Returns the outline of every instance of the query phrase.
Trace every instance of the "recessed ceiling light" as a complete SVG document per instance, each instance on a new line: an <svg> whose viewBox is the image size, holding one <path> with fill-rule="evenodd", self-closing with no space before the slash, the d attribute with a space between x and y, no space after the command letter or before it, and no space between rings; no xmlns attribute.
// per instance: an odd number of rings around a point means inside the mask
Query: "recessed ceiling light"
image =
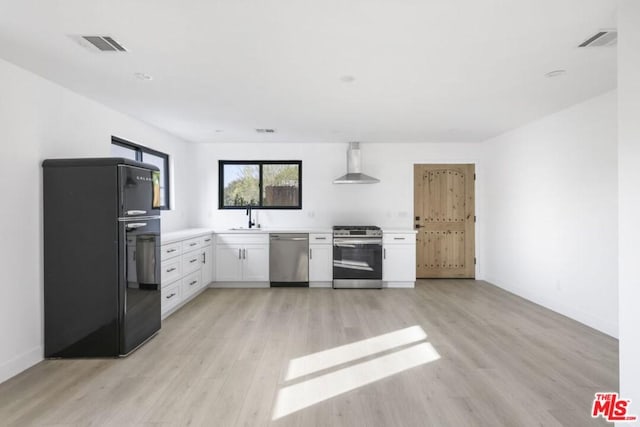
<svg viewBox="0 0 640 427"><path fill-rule="evenodd" d="M217 129L216 128L215 133L221 133L225 131L222 129Z"/></svg>
<svg viewBox="0 0 640 427"><path fill-rule="evenodd" d="M133 75L139 79L148 81L153 80L153 78L152 76L145 73L139 72L137 72Z"/></svg>
<svg viewBox="0 0 640 427"><path fill-rule="evenodd" d="M355 81L355 76L351 75L344 75L340 77L340 80L344 83L351 83Z"/></svg>
<svg viewBox="0 0 640 427"><path fill-rule="evenodd" d="M544 75L549 78L550 78L562 76L566 74L566 70L560 69L556 70L554 70L549 72Z"/></svg>

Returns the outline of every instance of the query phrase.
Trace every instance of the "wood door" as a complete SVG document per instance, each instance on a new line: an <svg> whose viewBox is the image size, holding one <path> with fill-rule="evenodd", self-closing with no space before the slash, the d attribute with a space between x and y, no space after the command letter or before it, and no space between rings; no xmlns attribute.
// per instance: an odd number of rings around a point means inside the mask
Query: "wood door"
<svg viewBox="0 0 640 427"><path fill-rule="evenodd" d="M416 277L421 278L475 278L475 199L474 195L475 179L475 164L428 164L426 165L414 165L414 224L418 232L417 237L416 258L417 262Z"/></svg>

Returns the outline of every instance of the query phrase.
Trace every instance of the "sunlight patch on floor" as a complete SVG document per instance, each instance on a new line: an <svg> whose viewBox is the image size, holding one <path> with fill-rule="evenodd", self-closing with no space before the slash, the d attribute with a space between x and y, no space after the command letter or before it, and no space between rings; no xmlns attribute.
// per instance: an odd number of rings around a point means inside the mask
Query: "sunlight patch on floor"
<svg viewBox="0 0 640 427"><path fill-rule="evenodd" d="M285 381L288 381L341 364L349 362L378 353L405 345L421 341L426 339L427 335L423 329L418 325L407 328L330 349L294 359L290 360Z"/></svg>
<svg viewBox="0 0 640 427"><path fill-rule="evenodd" d="M388 353L370 360L358 363L281 388L278 393L273 414L273 421L323 401L410 369L439 359L440 355L429 342L414 343L426 339L426 334L419 325L387 334L295 359L291 361L286 380L303 376L381 352L395 349L408 344L415 344L392 353Z"/></svg>

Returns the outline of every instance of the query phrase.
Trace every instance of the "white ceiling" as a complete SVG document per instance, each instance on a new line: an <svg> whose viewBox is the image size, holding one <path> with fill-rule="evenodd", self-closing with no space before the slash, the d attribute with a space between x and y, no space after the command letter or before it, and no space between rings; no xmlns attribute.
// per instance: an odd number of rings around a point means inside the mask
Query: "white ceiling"
<svg viewBox="0 0 640 427"><path fill-rule="evenodd" d="M616 48L576 48L578 44L601 28L616 28L614 0L129 0L0 0L0 56L70 89L194 142L239 141L344 142L353 140L373 142L480 141L616 87ZM124 54L92 53L68 37L79 35L111 35L131 51ZM567 69L563 77L547 78L543 74L556 69ZM276 134L257 134L254 128L276 128ZM137 79L136 71L154 76L152 82ZM345 74L356 78L351 84L340 80Z"/></svg>

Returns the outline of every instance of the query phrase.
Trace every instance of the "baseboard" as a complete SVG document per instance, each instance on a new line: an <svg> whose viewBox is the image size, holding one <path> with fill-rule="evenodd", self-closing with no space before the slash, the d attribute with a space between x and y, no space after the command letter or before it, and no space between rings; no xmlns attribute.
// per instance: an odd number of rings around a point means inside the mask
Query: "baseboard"
<svg viewBox="0 0 640 427"><path fill-rule="evenodd" d="M411 281L401 281L399 282L383 282L383 288L414 288L415 286L415 282Z"/></svg>
<svg viewBox="0 0 640 427"><path fill-rule="evenodd" d="M214 282L209 285L210 288L270 288L270 282Z"/></svg>
<svg viewBox="0 0 640 427"><path fill-rule="evenodd" d="M332 288L332 282L330 281L323 282L325 281L321 282L309 282L309 287L312 288Z"/></svg>
<svg viewBox="0 0 640 427"><path fill-rule="evenodd" d="M618 326L615 322L611 322L594 316L586 311L569 304L564 304L557 301L549 301L548 299L542 298L536 295L532 295L522 289L516 289L503 286L500 282L487 277L484 281L522 298L560 314L614 338L618 339Z"/></svg>
<svg viewBox="0 0 640 427"><path fill-rule="evenodd" d="M44 352L42 346L38 346L30 350L17 356L10 360L1 364L0 367L0 383L5 381L31 367L42 361Z"/></svg>

